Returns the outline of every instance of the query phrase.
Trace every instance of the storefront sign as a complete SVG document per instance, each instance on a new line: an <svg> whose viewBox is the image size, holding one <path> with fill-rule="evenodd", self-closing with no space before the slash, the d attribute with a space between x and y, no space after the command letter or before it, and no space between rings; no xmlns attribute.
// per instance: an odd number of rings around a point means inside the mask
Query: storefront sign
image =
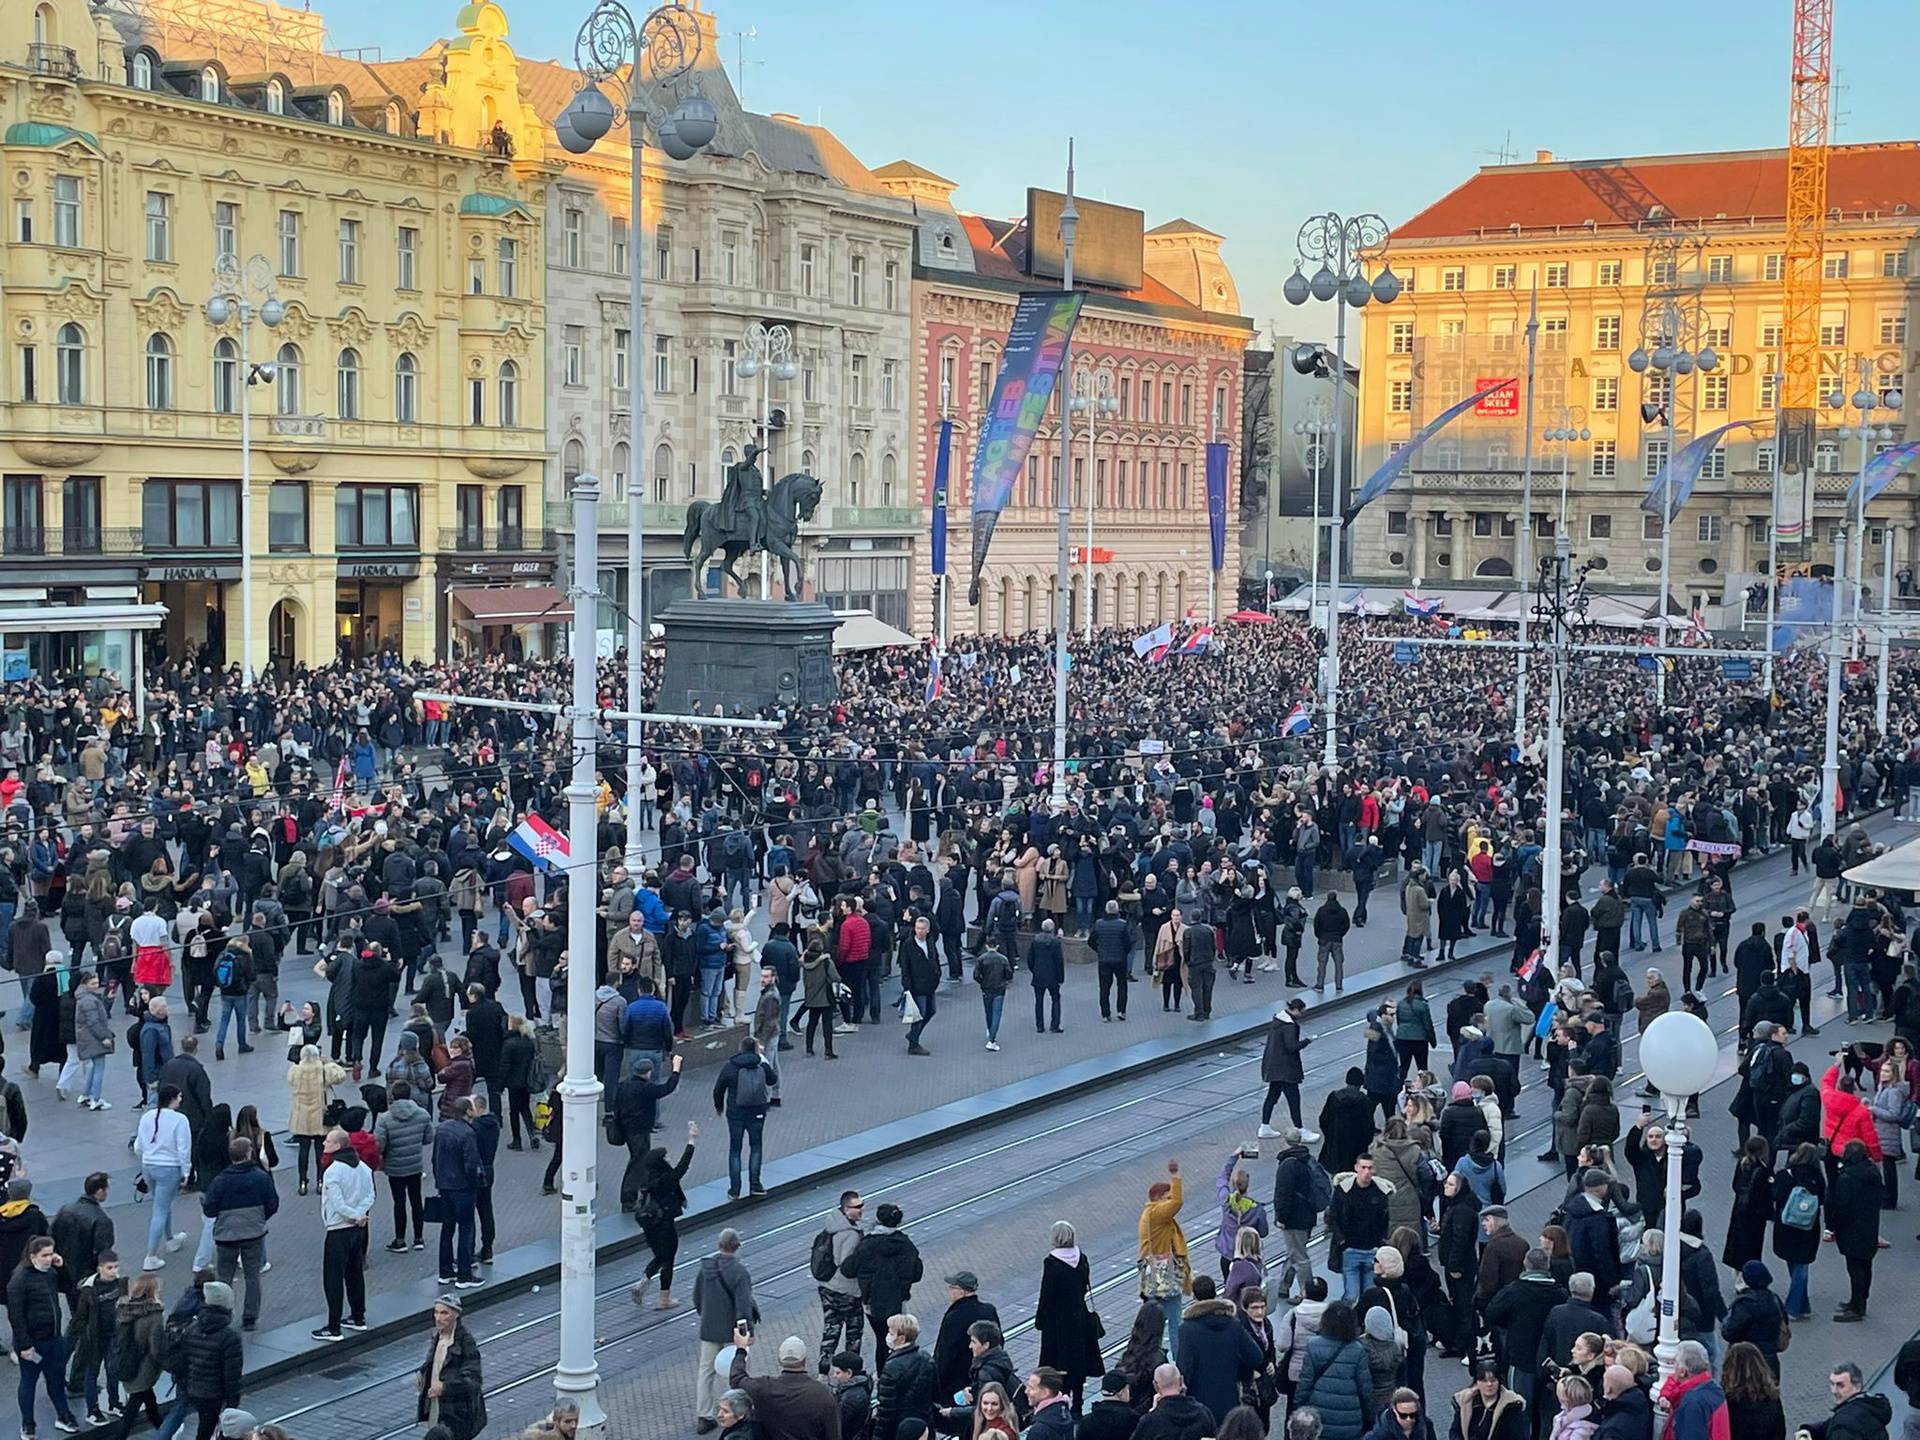
<svg viewBox="0 0 1920 1440"><path fill-rule="evenodd" d="M419 561L399 561L377 562L342 561L337 566L338 577L345 579L410 579L418 576L420 569Z"/></svg>
<svg viewBox="0 0 1920 1440"><path fill-rule="evenodd" d="M195 565L161 565L148 567L147 576L149 580L161 583L202 582L216 582L234 580L240 578L240 566L236 563L230 563Z"/></svg>
<svg viewBox="0 0 1920 1440"><path fill-rule="evenodd" d="M523 560L489 560L457 563L450 567L453 575L491 579L501 579L521 577L546 577L551 571L551 562L546 560Z"/></svg>

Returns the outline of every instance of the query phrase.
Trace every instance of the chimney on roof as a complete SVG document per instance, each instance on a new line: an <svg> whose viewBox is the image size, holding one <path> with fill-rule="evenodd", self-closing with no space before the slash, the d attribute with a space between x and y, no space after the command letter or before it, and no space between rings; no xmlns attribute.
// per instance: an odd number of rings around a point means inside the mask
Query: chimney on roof
<svg viewBox="0 0 1920 1440"><path fill-rule="evenodd" d="M1536 149L1535 163L1542 164L1551 163L1555 160L1554 152L1549 149Z"/></svg>

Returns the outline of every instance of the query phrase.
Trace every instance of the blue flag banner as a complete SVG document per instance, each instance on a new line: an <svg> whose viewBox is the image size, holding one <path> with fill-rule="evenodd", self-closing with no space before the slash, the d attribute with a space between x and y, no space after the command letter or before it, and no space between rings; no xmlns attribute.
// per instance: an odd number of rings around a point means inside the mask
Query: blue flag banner
<svg viewBox="0 0 1920 1440"><path fill-rule="evenodd" d="M1776 605L1776 627L1771 638L1771 650L1791 650L1798 645L1823 640L1823 631L1834 622L1835 588L1834 583L1809 577L1794 577L1782 586Z"/></svg>
<svg viewBox="0 0 1920 1440"><path fill-rule="evenodd" d="M931 541L931 572L937 576L945 575L947 566L948 512L948 494L952 431L952 422L944 418L940 424L933 493Z"/></svg>
<svg viewBox="0 0 1920 1440"><path fill-rule="evenodd" d="M1227 467L1229 448L1225 442L1214 441L1207 444L1205 458L1205 472L1212 571L1219 572L1224 566L1228 491Z"/></svg>
<svg viewBox="0 0 1920 1440"><path fill-rule="evenodd" d="M1685 505L1704 466L1725 435L1735 429L1748 428L1765 422L1747 420L1729 423L1696 437L1671 456L1653 480L1639 508L1650 514L1660 514L1663 497L1667 503L1665 519L1670 524Z"/></svg>
<svg viewBox="0 0 1920 1440"><path fill-rule="evenodd" d="M1920 455L1920 440L1912 440L1893 445L1870 458L1865 466L1850 486L1846 498L1850 508L1860 503L1860 492L1864 486L1866 502L1875 499L1897 475Z"/></svg>
<svg viewBox="0 0 1920 1440"><path fill-rule="evenodd" d="M999 370L972 469L972 556L969 604L980 604L980 575L998 518L1008 503L1036 433L1046 414L1084 298L1081 292L1049 291L1021 294L1003 350Z"/></svg>
<svg viewBox="0 0 1920 1440"><path fill-rule="evenodd" d="M1362 508L1388 491L1425 443L1455 419L1499 392L1517 386L1517 379L1509 378L1475 392L1449 408L1412 435L1404 447L1391 456L1373 473L1353 496L1343 515L1343 523L1350 523Z"/></svg>

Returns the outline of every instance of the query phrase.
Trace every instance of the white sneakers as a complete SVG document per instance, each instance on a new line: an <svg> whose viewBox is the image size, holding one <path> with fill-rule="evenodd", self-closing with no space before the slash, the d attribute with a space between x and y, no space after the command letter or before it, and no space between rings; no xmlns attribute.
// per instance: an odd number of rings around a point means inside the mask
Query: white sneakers
<svg viewBox="0 0 1920 1440"><path fill-rule="evenodd" d="M994 1052L998 1052L1001 1048L996 1041L988 1040L985 1045L986 1050Z"/></svg>
<svg viewBox="0 0 1920 1440"><path fill-rule="evenodd" d="M1259 1138L1265 1139L1274 1138L1278 1138L1280 1132L1268 1124L1263 1123L1259 1128L1257 1133Z"/></svg>

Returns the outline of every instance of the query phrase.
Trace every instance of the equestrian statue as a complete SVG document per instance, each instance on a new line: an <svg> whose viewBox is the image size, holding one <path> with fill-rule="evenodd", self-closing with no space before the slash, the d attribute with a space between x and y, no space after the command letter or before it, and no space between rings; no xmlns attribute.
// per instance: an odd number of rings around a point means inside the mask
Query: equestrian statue
<svg viewBox="0 0 1920 1440"><path fill-rule="evenodd" d="M689 505L683 537L683 553L691 561L690 592L695 599L705 594L700 581L708 561L716 552L724 552L723 572L743 596L748 586L734 566L742 556L763 550L779 559L786 600L798 600L804 580L804 564L796 548L800 523L812 519L824 493L821 481L806 472L790 473L767 487L756 462L762 453L758 445L748 444L743 460L727 468L725 484L719 501L696 500Z"/></svg>

